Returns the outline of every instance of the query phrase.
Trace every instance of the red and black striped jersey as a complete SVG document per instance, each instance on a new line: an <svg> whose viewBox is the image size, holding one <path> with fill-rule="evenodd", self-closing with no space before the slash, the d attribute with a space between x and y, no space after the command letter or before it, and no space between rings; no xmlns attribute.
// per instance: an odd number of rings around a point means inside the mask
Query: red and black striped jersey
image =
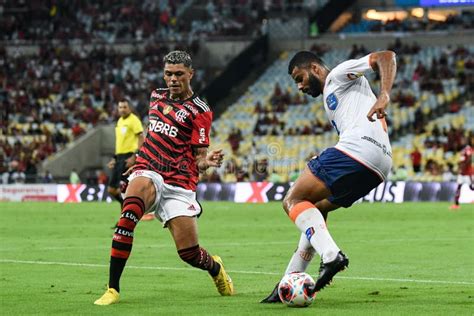
<svg viewBox="0 0 474 316"><path fill-rule="evenodd" d="M474 175L473 169L472 158L473 150L471 146L467 145L461 152L461 154L459 164L459 174L466 176L470 176Z"/></svg>
<svg viewBox="0 0 474 316"><path fill-rule="evenodd" d="M213 114L208 104L195 95L183 101L170 100L168 89L157 89L152 92L150 101L148 130L143 144L139 151L134 170L151 170L160 174L163 178L165 183L194 191L196 190L199 174L192 147L209 147L209 137Z"/></svg>

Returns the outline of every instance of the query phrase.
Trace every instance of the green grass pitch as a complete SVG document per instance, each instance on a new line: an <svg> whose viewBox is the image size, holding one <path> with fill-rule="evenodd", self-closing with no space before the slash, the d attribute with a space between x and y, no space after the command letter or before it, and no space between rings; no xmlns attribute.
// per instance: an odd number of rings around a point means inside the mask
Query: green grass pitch
<svg viewBox="0 0 474 316"><path fill-rule="evenodd" d="M294 309L281 305L259 304L259 300L266 296L281 276L296 245L299 233L281 209L280 203L259 204L205 203L203 216L199 220L200 244L210 252L221 256L229 273L233 278L237 294L233 297L220 297L207 273L187 266L179 259L168 231L162 228L158 221L139 223L135 236L134 250L122 278L121 303L110 306L95 306L92 302L103 293L108 277L108 263L113 225L118 217L118 204L93 203L71 204L41 203L4 203L0 204L0 315L55 314L76 315L343 315L473 315L474 308L474 205L465 205L457 212L448 211L448 203L358 204L347 210L342 209L330 214L328 225L334 239L350 258L349 269L338 275L333 284L318 294L313 305L307 308ZM315 258L308 272L316 277L320 258Z"/></svg>

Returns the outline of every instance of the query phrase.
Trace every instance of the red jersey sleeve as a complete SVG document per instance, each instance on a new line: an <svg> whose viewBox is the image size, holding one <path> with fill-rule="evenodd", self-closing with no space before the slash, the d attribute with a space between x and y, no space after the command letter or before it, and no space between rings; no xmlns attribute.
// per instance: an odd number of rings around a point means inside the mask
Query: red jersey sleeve
<svg viewBox="0 0 474 316"><path fill-rule="evenodd" d="M209 111L198 114L193 121L193 126L191 138L191 145L198 147L205 147L209 146L210 142L210 131L213 117L213 113Z"/></svg>

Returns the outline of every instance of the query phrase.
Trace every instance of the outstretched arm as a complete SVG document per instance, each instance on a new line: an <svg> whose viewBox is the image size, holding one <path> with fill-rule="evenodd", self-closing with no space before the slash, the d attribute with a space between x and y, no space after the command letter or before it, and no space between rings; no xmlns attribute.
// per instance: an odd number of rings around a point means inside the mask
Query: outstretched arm
<svg viewBox="0 0 474 316"><path fill-rule="evenodd" d="M378 52L370 53L369 62L371 67L380 74L381 89L377 100L369 112L367 118L371 121L375 121L372 115L376 114L376 118L379 119L384 118L386 114L385 110L388 105L390 101L390 94L394 81L396 73L396 54L391 51L382 51Z"/></svg>
<svg viewBox="0 0 474 316"><path fill-rule="evenodd" d="M138 150L140 149L143 144L144 140L144 133L142 132L138 134Z"/></svg>
<svg viewBox="0 0 474 316"><path fill-rule="evenodd" d="M207 151L207 147L199 147L195 149L195 153L196 163L198 167L199 172L201 172L201 173L205 171L210 167L220 167L222 164L223 159L224 155L221 149L217 150L213 150L208 153Z"/></svg>

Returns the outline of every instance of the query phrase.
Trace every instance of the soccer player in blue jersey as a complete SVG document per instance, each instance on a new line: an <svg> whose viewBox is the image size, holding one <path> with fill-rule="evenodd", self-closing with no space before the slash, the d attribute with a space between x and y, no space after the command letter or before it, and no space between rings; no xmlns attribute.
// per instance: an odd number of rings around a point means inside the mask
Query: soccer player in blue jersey
<svg viewBox="0 0 474 316"><path fill-rule="evenodd" d="M392 156L385 118L386 114L385 110L390 100L390 94L396 73L396 62L395 53L391 51L374 52L359 59L345 61L330 70L318 56L309 51L300 51L290 60L288 72L297 85L299 90L314 97L323 95L324 107L329 120L340 137L336 146L327 149L319 156L311 159L304 170L285 196L283 203L284 210L301 232L298 246L290 261L285 273L305 271L316 251L321 258L319 276L314 287L309 291L318 292L330 283L334 275L348 266L350 260L340 249L331 236L326 225L327 213L341 207L349 207L356 201L368 193L386 179L392 164ZM380 76L380 93L375 96L364 74L376 70ZM262 303L280 302L277 291L278 283L273 291Z"/></svg>

